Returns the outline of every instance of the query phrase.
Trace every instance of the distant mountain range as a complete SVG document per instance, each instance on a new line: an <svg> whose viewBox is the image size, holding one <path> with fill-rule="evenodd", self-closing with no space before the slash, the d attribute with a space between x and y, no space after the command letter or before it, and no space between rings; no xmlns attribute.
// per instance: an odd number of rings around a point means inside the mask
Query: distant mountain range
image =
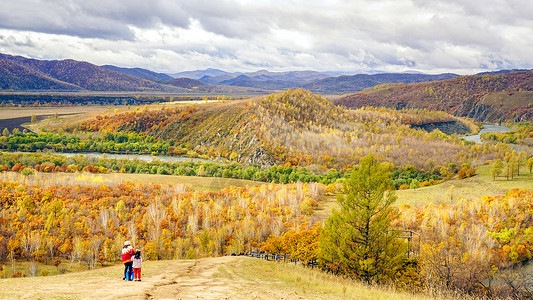
<svg viewBox="0 0 533 300"><path fill-rule="evenodd" d="M333 95L355 93L374 86L386 83L416 83L445 80L458 77L460 75L448 73L435 75L416 73L386 73L343 75L332 72L301 71L273 72L266 70L244 73L232 73L217 69L210 69L182 72L169 75L140 68L124 68L112 65L98 66L87 62L72 60L39 60L4 54L0 54L0 90L21 91L122 91L190 93L219 93L264 94L292 88L304 88L316 93ZM482 73L495 75L515 72L520 70L503 70L494 72Z"/></svg>
<svg viewBox="0 0 533 300"><path fill-rule="evenodd" d="M172 76L186 77L199 80L210 84L249 87L268 90L281 90L302 87L316 93L333 94L353 93L379 84L388 83L409 83L442 80L456 77L460 75L450 73L435 75L431 75L419 73L386 73L368 74L342 75L332 72L300 71L276 72L272 72L265 70L247 73L231 73L216 69L206 69L172 74Z"/></svg>
<svg viewBox="0 0 533 300"><path fill-rule="evenodd" d="M65 60L53 60L53 61L30 59L19 56L15 56L0 54L0 88L4 90L44 90L77 91L87 90L88 91L171 91L176 92L185 90L172 86L163 85L153 81L111 70L86 62L77 61L69 59Z"/></svg>
<svg viewBox="0 0 533 300"><path fill-rule="evenodd" d="M110 65L98 66L87 62L72 60L38 60L4 54L0 54L0 90L15 91L97 91L114 92L118 91L151 92L194 93L266 93L265 91L248 88L217 85L211 85L204 82L187 78L177 79L165 74L139 68L123 68Z"/></svg>
<svg viewBox="0 0 533 300"><path fill-rule="evenodd" d="M241 73L230 73L222 70L209 68L204 70L187 71L171 74L169 75L175 78L182 78L199 79L206 76L210 77L214 77L226 74L231 74L231 76L237 76Z"/></svg>
<svg viewBox="0 0 533 300"><path fill-rule="evenodd" d="M111 65L104 65L100 67L110 70L134 77L137 77L153 81L159 82L160 81L171 80L175 77L162 73L158 73L148 70L140 68L123 68Z"/></svg>
<svg viewBox="0 0 533 300"><path fill-rule="evenodd" d="M448 73L436 75L420 74L388 73L374 75L361 74L349 76L345 76L331 77L311 82L302 87L316 93L327 94L340 94L351 93L361 91L367 88L386 83L414 83L434 81L443 80L457 77L460 75Z"/></svg>

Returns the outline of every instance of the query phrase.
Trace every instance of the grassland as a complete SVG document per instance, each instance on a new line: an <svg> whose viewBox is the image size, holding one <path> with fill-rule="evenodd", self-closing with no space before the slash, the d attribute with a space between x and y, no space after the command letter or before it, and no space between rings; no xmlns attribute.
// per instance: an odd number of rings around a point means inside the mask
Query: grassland
<svg viewBox="0 0 533 300"><path fill-rule="evenodd" d="M33 175L26 176L13 172L0 173L0 180L14 181L24 183L37 183L44 186L55 185L71 185L82 184L86 185L117 184L126 182L139 183L166 184L179 184L188 185L196 190L203 191L218 191L228 186L234 186L238 187L249 186L258 186L266 183L254 181L229 178L186 176L163 175L143 174L124 174L114 173L102 174L80 173L45 173L39 172Z"/></svg>
<svg viewBox="0 0 533 300"><path fill-rule="evenodd" d="M454 179L441 184L422 188L397 191L398 199L397 204L405 203L411 205L423 205L431 203L447 203L451 204L461 200L469 201L478 200L485 195L491 196L502 195L507 191L513 188L526 189L533 189L533 174L531 174L524 169L519 177L516 177L512 180L507 180L503 177L498 177L495 181L490 175L490 164L478 167L476 176L462 180Z"/></svg>
<svg viewBox="0 0 533 300"><path fill-rule="evenodd" d="M27 123L22 126L39 133L44 127L48 130L52 130L67 126L75 126L85 120L93 118L99 115L112 115L116 113L120 113L140 109L148 109L152 110L171 107L187 105L194 103L204 103L207 101L174 101L155 104L151 104L140 107L135 106L115 105L103 106L99 105L83 106L47 107L5 107L0 110L0 129L4 129L1 125L1 120L24 117L39 116L45 115L50 117L34 123ZM209 102L217 102L211 99ZM57 114L58 118L52 117Z"/></svg>
<svg viewBox="0 0 533 300"><path fill-rule="evenodd" d="M533 174L531 174L523 168L521 175L511 180L507 180L503 177L498 177L495 181L490 175L490 165L482 165L477 170L477 175L473 177L460 180L456 178L440 184L421 188L395 191L398 198L395 205L407 204L413 206L421 206L432 203L436 204L441 203L453 204L459 201L479 201L484 194L490 196L503 195L507 191L514 188L523 189L533 189ZM332 209L339 209L336 200L336 196L325 196L319 203L317 213L327 217L331 212Z"/></svg>

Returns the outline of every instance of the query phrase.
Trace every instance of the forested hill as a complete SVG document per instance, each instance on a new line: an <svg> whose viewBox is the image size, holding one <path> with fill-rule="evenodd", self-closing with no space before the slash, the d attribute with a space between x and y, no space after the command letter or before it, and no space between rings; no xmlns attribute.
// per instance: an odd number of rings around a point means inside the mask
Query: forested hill
<svg viewBox="0 0 533 300"><path fill-rule="evenodd" d="M87 62L76 61L71 59L63 60L53 60L53 61L30 59L19 56L13 56L4 54L0 54L0 89L8 90L65 90L74 91L78 90L99 91L184 91L177 87L164 85L148 80L127 75L100 67Z"/></svg>
<svg viewBox="0 0 533 300"><path fill-rule="evenodd" d="M386 83L415 83L442 80L458 77L458 75L449 73L434 75L420 74L383 73L385 74L376 74L370 75L366 74L348 75L327 78L314 81L303 86L303 87L316 93L327 94L341 94L357 92L367 88Z"/></svg>
<svg viewBox="0 0 533 300"><path fill-rule="evenodd" d="M138 68L124 68L111 65L103 65L100 67L110 70L118 72L127 75L131 76L145 79L158 82L161 81L170 80L174 78L164 73L159 73L151 71L146 69Z"/></svg>
<svg viewBox="0 0 533 300"><path fill-rule="evenodd" d="M307 166L317 168L349 168L365 155L373 153L399 166L412 165L419 169L431 170L438 166L445 166L452 162L459 164L469 160L470 152L460 139L436 132L430 133L412 128L411 126L438 122L465 122L444 112L431 112L424 110L361 109L353 111L338 107L328 100L305 90L297 89L274 94L263 98L223 103L200 104L152 111L146 110L99 117L81 124L80 131L120 132L136 132L171 142L172 148L167 152L216 159L223 158L244 163L271 165Z"/></svg>
<svg viewBox="0 0 533 300"><path fill-rule="evenodd" d="M82 89L78 86L61 81L16 63L4 59L0 59L0 90L78 90Z"/></svg>
<svg viewBox="0 0 533 300"><path fill-rule="evenodd" d="M470 117L478 121L494 122L501 121L533 121L533 71L522 71L494 75L490 74L463 76L441 81L410 84L386 84L373 87L358 93L340 98L334 103L352 108L358 108L366 106L380 106L394 108L425 108L445 111L456 116Z"/></svg>

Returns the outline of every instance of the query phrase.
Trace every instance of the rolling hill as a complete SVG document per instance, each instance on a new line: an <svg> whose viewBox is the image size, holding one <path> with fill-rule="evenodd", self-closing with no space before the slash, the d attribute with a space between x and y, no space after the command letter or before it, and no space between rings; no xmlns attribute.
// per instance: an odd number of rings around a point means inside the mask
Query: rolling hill
<svg viewBox="0 0 533 300"><path fill-rule="evenodd" d="M460 153L468 153L467 147L457 138L452 138L440 133L429 133L411 127L431 123L463 123L464 121L443 112L431 112L420 110L405 110L401 111L364 109L354 111L335 106L331 101L302 89L296 89L253 100L234 101L227 103L218 103L121 114L88 121L81 125L81 130L117 132L135 132L174 142L174 147L193 155L200 154L215 159L223 157L231 160L249 164L272 165L314 166L314 168L348 168L368 153L374 153L400 166L413 165L419 169L430 170L438 165L444 166L451 162L460 163L469 158ZM465 123L463 127L469 128L471 124Z"/></svg>
<svg viewBox="0 0 533 300"><path fill-rule="evenodd" d="M5 79L3 85L5 89L20 90L63 90L74 91L78 90L99 91L173 91L177 92L182 90L178 88L164 85L145 79L130 76L100 67L93 64L69 59L65 60L53 60L53 61L30 59L19 56L13 56L4 54L0 54L0 74L8 74Z"/></svg>
<svg viewBox="0 0 533 300"><path fill-rule="evenodd" d="M6 60L0 59L0 90L80 90L80 87L69 83L63 82L19 64Z"/></svg>
<svg viewBox="0 0 533 300"><path fill-rule="evenodd" d="M415 83L442 80L456 77L459 75L448 73L435 75L421 74L386 73L382 74L376 74L370 75L364 74L360 74L349 76L344 75L342 76L325 78L320 80L316 80L305 85L302 87L316 93L329 94L340 94L357 92L367 88L386 83Z"/></svg>
<svg viewBox="0 0 533 300"><path fill-rule="evenodd" d="M174 78L164 73L159 73L151 71L146 69L138 68L124 68L111 65L104 65L100 67L110 70L121 73L126 75L140 78L158 82L161 81L170 80Z"/></svg>
<svg viewBox="0 0 533 300"><path fill-rule="evenodd" d="M343 97L335 101L336 104L351 108L358 108L366 106L379 106L399 109L404 108L424 108L445 111L456 116L469 117L479 121L489 122L508 121L533 121L533 71L521 71L517 72L498 72L504 74L490 75L492 74L463 76L446 80L431 82L408 84L388 84L376 86L354 94Z"/></svg>

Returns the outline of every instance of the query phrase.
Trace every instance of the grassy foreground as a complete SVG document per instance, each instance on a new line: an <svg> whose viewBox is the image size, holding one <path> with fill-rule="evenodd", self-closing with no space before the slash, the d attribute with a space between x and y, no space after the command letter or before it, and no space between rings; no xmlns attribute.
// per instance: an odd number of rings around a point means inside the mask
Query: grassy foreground
<svg viewBox="0 0 533 300"><path fill-rule="evenodd" d="M313 269L288 263L282 263L272 262L251 258L246 258L237 260L220 267L218 272L214 276L232 279L239 278L251 282L256 282L257 284L254 292L258 298L266 298L273 295L284 295L282 299L405 299L454 299L449 297L439 296L434 297L423 295L417 295L405 292L397 291L392 288L369 286L356 281L346 279L323 272L317 269Z"/></svg>
<svg viewBox="0 0 533 300"><path fill-rule="evenodd" d="M0 279L0 298L5 299L166 299L371 299L453 299L448 297L416 295L385 288L367 286L360 283L330 275L323 272L296 265L272 262L252 258L227 256L223 257L194 260L153 261L143 262L143 282L122 282L123 265L118 265L89 271L53 276L49 276Z"/></svg>

